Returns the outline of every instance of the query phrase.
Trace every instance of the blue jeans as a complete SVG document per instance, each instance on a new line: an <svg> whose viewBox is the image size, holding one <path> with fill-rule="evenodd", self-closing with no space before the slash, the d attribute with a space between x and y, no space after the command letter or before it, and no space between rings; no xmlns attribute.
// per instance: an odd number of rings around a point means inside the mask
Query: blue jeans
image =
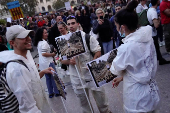
<svg viewBox="0 0 170 113"><path fill-rule="evenodd" d="M49 74L45 74L47 87L48 89L49 95L55 93L55 94L59 94L59 90L57 88L56 84L54 80L53 75ZM54 63L50 63L49 67L52 67L56 72L55 65Z"/></svg>
<svg viewBox="0 0 170 113"><path fill-rule="evenodd" d="M112 50L113 50L113 40L112 40L108 42L102 42L104 53L105 54Z"/></svg>

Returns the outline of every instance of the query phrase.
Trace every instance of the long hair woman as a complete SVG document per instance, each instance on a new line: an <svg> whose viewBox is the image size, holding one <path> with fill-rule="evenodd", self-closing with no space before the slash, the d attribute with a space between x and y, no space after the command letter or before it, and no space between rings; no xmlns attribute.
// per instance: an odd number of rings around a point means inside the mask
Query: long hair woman
<svg viewBox="0 0 170 113"><path fill-rule="evenodd" d="M53 62L53 58L56 54L53 52L54 53L50 53L51 50L49 44L47 43L48 33L46 28L44 27L40 28L39 28L36 33L34 40L34 46L37 46L39 57L39 66L40 70L42 70L46 68L51 67L56 71L55 66L55 64ZM47 87L48 88L49 98L52 98L55 94L56 98L58 96L60 96L59 92L57 88L54 80L53 75L49 74L45 74Z"/></svg>
<svg viewBox="0 0 170 113"><path fill-rule="evenodd" d="M138 3L137 1L131 1L127 6L127 7L119 11L115 16L115 24L117 28L117 30L120 34L121 35L125 34L126 37L122 40L124 44L118 47L117 51L117 55L113 61L112 64L110 71L115 75L119 75L119 77L115 78L113 81L113 87L117 87L121 80L122 82L123 80L123 100L125 113L155 113L155 110L160 100L158 92L158 88L156 84L155 78L157 67L157 60L156 53L153 40L152 37L152 27L150 26L146 26L138 28L138 17L134 9L137 7Z"/></svg>

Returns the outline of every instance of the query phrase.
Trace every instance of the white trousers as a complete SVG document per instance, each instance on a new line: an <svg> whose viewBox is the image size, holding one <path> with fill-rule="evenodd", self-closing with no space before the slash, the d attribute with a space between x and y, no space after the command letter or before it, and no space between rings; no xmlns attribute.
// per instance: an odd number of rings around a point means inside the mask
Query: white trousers
<svg viewBox="0 0 170 113"><path fill-rule="evenodd" d="M103 87L99 88L95 88L97 89L93 88L85 88L85 90L87 94L88 98L89 96L89 91L91 91L92 95L93 96L98 108L100 112L101 113L110 113L108 105L108 100L105 94L105 91ZM83 112L84 113L91 113L90 107L84 92L83 89L74 89L74 91L79 99L80 100L80 104L82 108Z"/></svg>

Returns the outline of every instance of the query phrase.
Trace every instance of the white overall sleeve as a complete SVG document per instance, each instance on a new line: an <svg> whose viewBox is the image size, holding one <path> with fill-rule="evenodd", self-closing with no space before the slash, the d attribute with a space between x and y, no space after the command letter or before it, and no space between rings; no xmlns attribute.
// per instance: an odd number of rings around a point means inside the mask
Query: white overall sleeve
<svg viewBox="0 0 170 113"><path fill-rule="evenodd" d="M28 86L28 85L23 77L24 72L22 70L22 72L18 70L15 69L13 64L15 64L14 63L10 64L9 65L8 63L6 76L7 82L10 88L14 94L16 96L19 103L19 111L22 113L41 113L41 111L37 108L36 104L36 100L35 102L33 95Z"/></svg>
<svg viewBox="0 0 170 113"><path fill-rule="evenodd" d="M93 53L95 53L102 50L101 49L101 48L98 41L96 39L96 37L95 39L92 35L90 38L90 48Z"/></svg>

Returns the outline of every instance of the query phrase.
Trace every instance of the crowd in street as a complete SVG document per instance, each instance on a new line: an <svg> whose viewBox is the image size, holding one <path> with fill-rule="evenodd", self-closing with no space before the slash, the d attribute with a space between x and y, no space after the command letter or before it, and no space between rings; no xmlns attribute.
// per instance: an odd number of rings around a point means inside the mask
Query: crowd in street
<svg viewBox="0 0 170 113"><path fill-rule="evenodd" d="M123 93L124 113L159 113L157 107L160 100L158 88L155 79L157 68L157 64L162 65L170 64L170 62L163 58L160 51L160 47L165 46L168 55L170 52L170 1L166 0L149 0L151 1L143 0L138 1L134 0L117 0L119 1L105 0L92 4L90 0L87 0L86 4L82 0L80 6L75 7L69 11L63 11L55 12L44 15L32 16L6 23L6 26L0 26L0 56L1 80L5 81L5 87L8 90L3 91L3 85L0 86L0 100L1 108L4 112L27 113L52 113L54 112L50 107L48 102L40 79L45 75L49 98L53 98L61 96L54 80L52 71L56 72L55 65L55 61L54 57L60 54L55 39L58 37L66 37L71 35L76 32L80 32L84 45L86 49L86 53L80 55L66 60L60 60L62 65L61 68L69 71L72 85L75 94L80 101L81 110L85 113L91 113L93 110L89 102L88 93L91 91L93 97L100 112L101 113L112 113L109 108L109 103L103 87L97 88L87 68L86 63L103 55L114 49L117 49L117 55L113 61L110 69L111 73L118 76L112 81L113 87L117 87L122 80L123 82ZM31 54L34 51L33 46L37 47L39 58L39 67L40 71L39 73ZM88 43L87 41L87 36L91 37ZM7 99L5 103L4 103L3 99ZM16 60L9 63L10 60Z"/></svg>

